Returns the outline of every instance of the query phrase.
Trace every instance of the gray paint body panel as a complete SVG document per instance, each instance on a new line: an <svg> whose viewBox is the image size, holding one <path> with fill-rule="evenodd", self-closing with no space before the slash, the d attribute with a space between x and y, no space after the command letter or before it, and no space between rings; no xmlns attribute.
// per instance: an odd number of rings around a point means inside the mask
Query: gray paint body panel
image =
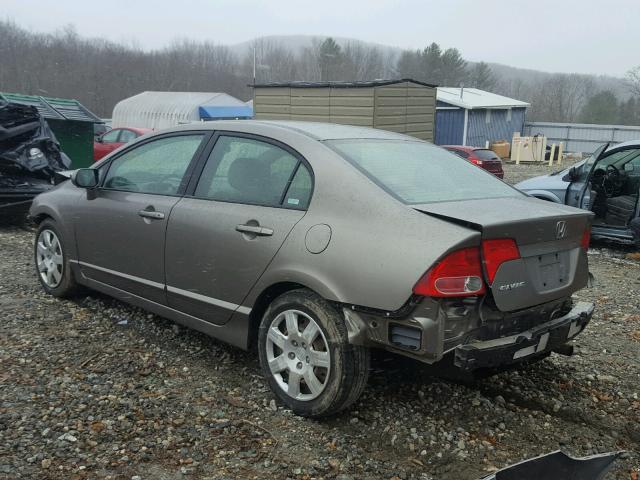
<svg viewBox="0 0 640 480"><path fill-rule="evenodd" d="M307 160L315 178L312 198L307 212L156 195L150 203L144 195L119 192L85 192L67 182L36 198L30 211L33 216L50 215L60 224L70 257L86 264L73 267L79 282L155 312L244 348L249 343L249 313L264 290L281 283L304 285L328 300L385 311L397 312L409 301L415 283L433 264L455 249L480 244L481 234L473 220L498 233L519 220L510 213L514 199L483 200L483 210L443 203L418 207L435 212L439 218L398 202L322 142L326 139L357 138L416 140L401 134L366 128L296 122L216 121L201 125L186 125L170 131L218 130L241 132L272 138L289 146ZM331 230L330 241L320 253L310 253L305 240L310 227L324 223ZM245 238L234 226L252 219L275 231L272 237ZM525 215L548 218L552 212L523 197L520 227L529 225ZM151 203L167 214L162 222L147 222L133 213ZM436 360L442 347L440 339L426 338L424 354ZM435 311L432 317L421 318L415 325L431 325L428 331L442 331L441 315ZM553 213L564 217L585 218L585 213L566 207L557 208ZM479 213L467 222L446 218ZM120 271L120 277L98 277L107 270ZM582 285L581 277L565 291L567 295ZM120 154L115 152L96 165L104 165ZM122 281L142 279L136 287ZM88 264L100 267L102 271L90 271ZM119 152L136 147L137 140ZM144 137L149 140L165 131Z"/></svg>
<svg viewBox="0 0 640 480"><path fill-rule="evenodd" d="M233 311L226 307L218 306L200 298L183 294L174 288L237 305L241 304L251 288L261 276L293 227L306 212L301 211L212 201L193 198L183 198L172 211L166 238L166 283L170 288L168 292L168 305L173 308L218 324L228 321ZM271 229L275 232L270 236L255 236L236 231L236 226L252 222Z"/></svg>

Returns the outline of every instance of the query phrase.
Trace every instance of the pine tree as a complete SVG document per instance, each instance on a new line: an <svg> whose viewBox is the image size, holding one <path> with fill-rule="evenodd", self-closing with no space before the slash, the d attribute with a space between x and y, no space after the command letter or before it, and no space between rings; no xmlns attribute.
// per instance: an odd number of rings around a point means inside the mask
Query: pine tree
<svg viewBox="0 0 640 480"><path fill-rule="evenodd" d="M462 57L459 51L455 48L449 48L441 55L441 71L442 77L441 84L444 86L450 86L455 87L460 86L460 83L464 81L467 76L467 62Z"/></svg>
<svg viewBox="0 0 640 480"><path fill-rule="evenodd" d="M333 38L329 37L328 36L320 46L319 57L319 61L322 81L327 81L338 80L341 74L340 70L343 62L343 56L341 48Z"/></svg>
<svg viewBox="0 0 640 480"><path fill-rule="evenodd" d="M583 108L581 114L581 120L584 123L599 124L616 124L619 120L619 106L618 101L614 93L608 90L603 90L590 97Z"/></svg>
<svg viewBox="0 0 640 480"><path fill-rule="evenodd" d="M496 86L497 80L490 66L484 62L479 62L470 70L469 75L470 87L477 88L482 90L491 91Z"/></svg>

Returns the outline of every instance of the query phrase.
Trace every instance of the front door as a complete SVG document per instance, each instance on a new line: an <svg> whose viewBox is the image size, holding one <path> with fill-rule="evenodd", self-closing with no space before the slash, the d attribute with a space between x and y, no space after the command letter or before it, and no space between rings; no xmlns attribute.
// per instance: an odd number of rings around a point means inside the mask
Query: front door
<svg viewBox="0 0 640 480"><path fill-rule="evenodd" d="M265 139L239 134L220 134L191 195L181 199L172 211L167 232L166 255L166 276L168 303L172 307L207 321L220 324L226 322L238 307L269 264L293 227L304 215L311 195L312 181L309 170L301 158L285 146Z"/></svg>
<svg viewBox="0 0 640 480"><path fill-rule="evenodd" d="M602 157L609 144L605 144L598 148L585 162L580 168L575 170L569 186L567 189L565 201L567 205L590 210L592 201L591 196L590 179L595 165Z"/></svg>
<svg viewBox="0 0 640 480"><path fill-rule="evenodd" d="M164 253L166 226L171 210L180 198L189 176L189 168L204 138L203 133L185 134L153 138L124 152L104 167L106 171L100 188L88 191L80 203L76 220L76 235L79 265L84 276L163 304L167 303L164 288Z"/></svg>

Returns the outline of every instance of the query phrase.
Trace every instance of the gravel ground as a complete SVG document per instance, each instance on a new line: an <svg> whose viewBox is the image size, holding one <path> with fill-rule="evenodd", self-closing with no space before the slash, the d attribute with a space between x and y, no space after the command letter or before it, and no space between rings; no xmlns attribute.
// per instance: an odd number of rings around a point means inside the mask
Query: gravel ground
<svg viewBox="0 0 640 480"><path fill-rule="evenodd" d="M574 357L552 356L542 362L481 380L463 382L437 378L425 366L388 355L376 355L367 391L352 410L329 420L315 421L299 418L276 404L259 372L256 353L240 351L163 319L95 293L68 301L45 296L36 280L31 253L33 229L0 226L0 479L74 479L95 478L128 479L318 478L353 479L475 479L517 461L558 449L580 456L614 450L627 450L609 478L637 479L640 456L640 263L626 258L628 252L599 247L590 250L590 267L597 280L595 288L582 291L577 297L598 303L592 324L576 339ZM507 179L511 182L544 172L539 167L506 165Z"/></svg>

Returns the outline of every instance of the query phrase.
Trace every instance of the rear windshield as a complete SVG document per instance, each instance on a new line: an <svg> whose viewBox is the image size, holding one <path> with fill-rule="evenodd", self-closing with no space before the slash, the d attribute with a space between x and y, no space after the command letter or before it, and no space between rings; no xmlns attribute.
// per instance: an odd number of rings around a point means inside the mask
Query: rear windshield
<svg viewBox="0 0 640 480"><path fill-rule="evenodd" d="M434 145L424 142L364 139L332 140L325 142L386 191L406 204L414 204L502 197L516 197L522 194L485 171L454 154Z"/></svg>
<svg viewBox="0 0 640 480"><path fill-rule="evenodd" d="M483 160L499 160L499 158L496 154L496 153L490 150L486 149L477 149L479 150L474 150L473 153L478 159Z"/></svg>

